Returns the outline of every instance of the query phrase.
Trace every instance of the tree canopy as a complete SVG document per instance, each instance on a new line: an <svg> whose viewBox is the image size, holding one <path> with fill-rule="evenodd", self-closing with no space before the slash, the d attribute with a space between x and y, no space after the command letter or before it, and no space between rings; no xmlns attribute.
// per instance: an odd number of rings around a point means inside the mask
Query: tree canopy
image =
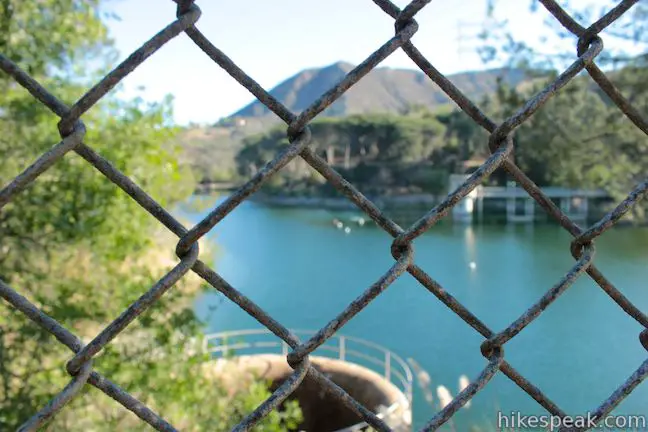
<svg viewBox="0 0 648 432"><path fill-rule="evenodd" d="M458 143L440 120L422 109L404 115L378 114L349 116L341 118L330 117L317 120L311 125L313 140L310 147L342 173L366 192L381 193L400 188L438 193L445 192L445 178L458 159ZM281 147L288 144L284 129L276 129L248 138L236 158L240 174L248 176L253 174L265 163L272 158ZM289 190L310 185L314 187L313 192L325 192L327 188L302 161L295 161L274 180L274 184Z"/></svg>
<svg viewBox="0 0 648 432"><path fill-rule="evenodd" d="M648 168L648 137L628 119L584 71L557 94L515 132L515 162L538 184L571 187L606 189L618 201L624 198L636 184L646 179L645 174ZM518 109L576 58L576 37L565 29L551 16L546 22L546 34L566 43L552 52L540 52L537 47L529 46L510 33L504 25L488 29L483 33L485 61L503 59L513 66L526 67L530 77L534 77L533 85L515 89L501 87L494 99L495 117L503 118ZM595 60L612 82L639 113L648 113L648 39L644 30L648 22L648 5L640 1L600 35L604 41L618 41L615 48L606 48ZM602 8L578 9L569 1L562 5L568 13L585 26L601 17L618 2L606 2ZM639 206L632 209L634 219L643 219L644 210ZM572 52L563 51L570 41L573 46ZM498 2L494 0L490 6L496 9ZM537 12L542 7L536 5L532 8ZM537 79L539 70L542 77Z"/></svg>
<svg viewBox="0 0 648 432"><path fill-rule="evenodd" d="M0 278L87 343L176 264L173 236L135 202L78 155L71 151L0 211ZM203 286L197 277L186 276L97 356L92 366L183 430L228 430L270 395L266 383L254 381L239 389L226 388L207 372L206 357L196 346L203 325L194 314L191 301ZM53 0L26 2L8 0L0 2L0 52L21 66L65 102L74 102L84 91L93 74L112 65L97 60L115 58L98 0ZM83 141L121 170L166 208L188 197L194 186L191 172L178 164L178 147L173 138L178 129L171 124L171 99L151 104L110 95L82 117L88 131ZM48 333L5 303L0 308L0 430L13 430L39 410L70 381L64 366L72 354ZM59 141L56 117L4 74L0 74L0 95L0 183L4 185ZM49 424L49 430L149 430L146 424L98 390L87 387ZM293 402L282 413L274 412L263 422L262 430L283 430L296 427L302 413Z"/></svg>

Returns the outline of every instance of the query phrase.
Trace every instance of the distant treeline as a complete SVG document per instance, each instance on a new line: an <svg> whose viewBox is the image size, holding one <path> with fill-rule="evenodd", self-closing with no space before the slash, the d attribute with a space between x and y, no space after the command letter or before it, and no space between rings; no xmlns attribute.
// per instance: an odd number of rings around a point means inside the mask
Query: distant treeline
<svg viewBox="0 0 648 432"><path fill-rule="evenodd" d="M471 173L488 155L488 134L463 112L456 110L433 112L414 107L405 114L385 114L357 115L341 118L322 118L313 122L311 147L331 165L364 192L388 194L421 193L446 193L449 173ZM602 188L619 195L629 192L632 186L642 180L648 166L648 144L645 134L636 127L586 78L576 78L515 132L514 160L538 185L580 188ZM242 177L249 177L275 156L280 148L288 144L284 127L246 138L236 157L237 171ZM265 191L290 195L312 193L327 194L333 192L324 180L301 160L296 160L272 179ZM495 95L480 102L481 107L495 122L510 115L546 84L546 80L537 80L523 90L500 87ZM632 65L614 74L615 82L631 99L640 112L648 112L647 69L641 65ZM504 184L507 179L505 172L495 172L488 181L492 184Z"/></svg>
<svg viewBox="0 0 648 432"><path fill-rule="evenodd" d="M315 151L346 178L368 193L396 193L419 192L442 193L445 189L445 182L449 173L455 170L457 165L464 157L459 141L447 125L455 114L435 115L419 111L404 115L377 114L369 115L357 115L341 118L324 118L316 121L311 125L312 139L310 146ZM236 159L239 174L248 177L254 174L284 146L288 144L285 129L277 129L246 139ZM321 177L315 173L303 160L296 160L274 177L267 189L289 194L315 192L324 194L332 192Z"/></svg>
<svg viewBox="0 0 648 432"><path fill-rule="evenodd" d="M370 195L446 194L449 175L453 173L470 173L488 158L488 133L460 110L448 108L434 112L413 105L407 112L396 114L373 114L318 118L311 124L312 136L311 148L363 192ZM515 149L511 157L538 186L555 186L590 189L604 189L617 199L622 199L638 183L645 180L645 174L648 170L648 139L602 92L586 75L572 81L514 132ZM245 136L245 127L238 127L236 143L226 146L230 154L212 158L199 151L200 180L204 182L232 181L241 182L253 175L288 144L285 128L277 126L265 131ZM263 186L266 193L289 196L332 196L336 193L330 184L298 157ZM544 73L542 78L531 79L524 87L510 88L500 84L496 93L479 101L480 108L496 123L511 115L553 78ZM648 72L642 57L610 74L616 85L640 113L648 113ZM502 185L509 179L503 170L498 170L487 180L487 184Z"/></svg>

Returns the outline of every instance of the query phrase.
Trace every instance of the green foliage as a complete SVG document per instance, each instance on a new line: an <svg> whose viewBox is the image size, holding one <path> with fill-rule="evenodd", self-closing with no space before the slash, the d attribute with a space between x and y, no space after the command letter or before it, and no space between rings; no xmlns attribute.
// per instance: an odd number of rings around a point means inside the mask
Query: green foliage
<svg viewBox="0 0 648 432"><path fill-rule="evenodd" d="M172 253L176 239L134 201L74 152L70 152L0 211L0 278L87 342L98 333L178 262ZM266 383L255 381L239 391L224 387L210 372L210 364L199 349L201 324L193 313L192 300L202 285L196 276L188 275L113 341L94 360L93 367L184 431L228 430L270 395ZM112 54L95 1L60 0L32 2L2 1L0 7L0 49L31 73L65 102L76 100L85 88L71 65L91 67L84 59L98 50ZM171 100L151 104L108 97L82 117L88 131L84 141L167 208L189 197L195 183L190 172L178 163L178 146L172 143L178 130L171 123ZM0 307L0 430L13 430L42 407L71 380L64 367L73 354L20 313L5 304ZM0 184L5 184L60 140L56 125L58 119L4 75L0 76L0 102ZM102 393L88 386L49 424L49 430L84 431L150 430L142 421ZM259 430L279 431L296 425L301 414L296 404L289 404L284 412L270 414Z"/></svg>
<svg viewBox="0 0 648 432"><path fill-rule="evenodd" d="M25 2L18 0L1 0L0 5L0 52L23 66L30 74L40 77L46 74L50 74L55 70L60 73L69 70L72 62L91 55L105 54L108 50L107 28L99 17L100 0L43 0L36 2Z"/></svg>
<svg viewBox="0 0 648 432"><path fill-rule="evenodd" d="M449 146L456 146L461 160L467 160L477 156L487 156L488 152L488 133L479 125L461 110L453 110L446 113L440 113L436 116L440 122L447 127L446 138Z"/></svg>
<svg viewBox="0 0 648 432"><path fill-rule="evenodd" d="M616 133L619 128L609 121L615 112L609 109L600 97L590 90L582 79L571 84L558 94L544 107L518 128L516 135L515 161L533 181L542 186L562 186L574 188L596 188L605 186L610 181L610 166L603 168L602 163L611 159L617 151L613 143L617 138ZM499 95L502 106L502 116L510 115L512 111L518 108L532 93L523 94L504 90ZM619 159L618 164L625 163Z"/></svg>
<svg viewBox="0 0 648 432"><path fill-rule="evenodd" d="M425 110L419 109L404 115L377 114L352 116L341 118L322 118L311 125L313 140L310 147L340 171L345 177L366 192L379 193L398 188L406 188L419 185L408 180L407 170L424 162L447 171L456 161L456 152L446 142L445 136L447 129L436 117ZM252 176L266 163L274 157L281 148L288 145L284 129L275 129L266 133L248 138L236 158L241 176ZM324 193L326 187L313 178L312 171L304 163L294 162L271 181L266 191L276 190L281 185L284 193L290 193L299 187L305 192ZM431 176L426 183L426 190L439 190L439 185L429 186Z"/></svg>
<svg viewBox="0 0 648 432"><path fill-rule="evenodd" d="M181 149L180 160L182 164L190 167L197 181L201 183L218 182L230 182L238 180L234 157L241 147L241 138L236 136L236 130L223 127L216 127L206 128L192 127L181 130L175 140Z"/></svg>
<svg viewBox="0 0 648 432"><path fill-rule="evenodd" d="M448 192L448 180L450 173L447 169L436 169L433 167L422 165L409 170L402 174L408 176L410 183L425 192L437 195L442 195Z"/></svg>
<svg viewBox="0 0 648 432"><path fill-rule="evenodd" d="M610 101L597 84L583 74L575 79L559 92L543 107L517 129L514 156L517 164L538 184L590 189L599 188L607 190L617 202L625 198L636 184L645 180L645 173L648 169L648 138ZM537 76L537 71L542 70L545 78L535 80L533 85L523 90L500 86L495 98L495 114L500 118L510 115L521 106L575 59L575 54L558 49L552 53L541 52L510 35L505 25L484 33L485 49L489 54L489 60L502 59L516 66L527 66L529 74ZM648 112L648 71L645 54L634 56L621 50L606 48L595 61L606 69L606 74L640 114ZM601 35L604 40L611 38L631 42L635 48L648 48L645 30L648 21L648 5L640 2ZM569 1L562 6L581 23L593 22L617 3L608 1L601 9L578 9ZM560 41L571 38L575 47L575 39L561 28L555 20L549 20L545 37ZM636 220L644 219L645 208L640 205L633 208L631 217Z"/></svg>
<svg viewBox="0 0 648 432"><path fill-rule="evenodd" d="M539 38L523 40L511 33L507 20L497 19L495 13L502 2L498 0L489 0L488 16L481 34L482 45L478 48L486 64L493 62L510 64L528 71L563 69L575 59L577 38L552 17L544 21L546 31L542 32ZM597 64L607 67L618 67L635 61L637 57L627 52L628 48L644 53L638 57L645 59L648 46L648 39L646 31L648 24L648 5L644 2L637 2L632 8L620 17L608 28L600 34L605 41L614 40L616 46L606 45L605 49L596 59ZM574 19L586 27L595 22L619 3L614 0L601 1L596 7L586 7L578 1L566 0L559 5ZM535 13L544 8L537 1L530 1L530 10Z"/></svg>

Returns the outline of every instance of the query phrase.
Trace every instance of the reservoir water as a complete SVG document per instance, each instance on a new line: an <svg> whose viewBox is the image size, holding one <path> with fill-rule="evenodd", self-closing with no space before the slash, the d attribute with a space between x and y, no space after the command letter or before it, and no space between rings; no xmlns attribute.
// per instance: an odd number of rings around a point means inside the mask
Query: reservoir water
<svg viewBox="0 0 648 432"><path fill-rule="evenodd" d="M334 217L350 217L326 210L276 209L246 202L224 219L202 241L214 251L214 270L290 329L320 329L383 274L395 262L390 254L391 237L374 225L352 226L349 234L335 228L331 222ZM539 317L505 346L505 359L570 415L594 410L648 358L648 353L637 340L642 327L624 312L585 274ZM569 252L570 236L555 225L468 225L443 222L415 241L415 262L493 330L501 331L535 302L569 270L574 261ZM442 384L456 395L460 376L476 377L487 363L478 349L483 338L406 273L339 332L378 343L406 358L413 358L430 374L433 389ZM606 233L597 242L596 266L641 310L648 312L648 228L619 228ZM547 414L542 408L500 372L453 419L447 430L496 430L497 412L520 411L525 414ZM195 309L206 322L208 332L261 327L259 323L215 291L197 298ZM613 413L648 415L648 383L642 383ZM190 224L199 221L221 198L203 196L199 208L192 202L180 207L175 213ZM428 404L415 383L414 427L422 427L438 408Z"/></svg>

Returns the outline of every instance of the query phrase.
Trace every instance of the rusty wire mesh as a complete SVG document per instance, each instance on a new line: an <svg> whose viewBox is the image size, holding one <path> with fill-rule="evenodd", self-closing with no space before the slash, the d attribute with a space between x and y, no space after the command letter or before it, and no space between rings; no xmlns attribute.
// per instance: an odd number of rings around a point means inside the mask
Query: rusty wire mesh
<svg viewBox="0 0 648 432"><path fill-rule="evenodd" d="M535 319L585 272L629 315L644 327L638 339L648 351L648 317L635 306L594 266L595 239L615 224L647 192L648 181L642 182L612 211L585 231L573 222L509 159L513 146L512 132L584 69L616 105L639 129L648 134L647 120L625 99L596 64L596 57L603 51L603 42L598 34L629 10L639 0L624 0L588 28L579 24L553 0L538 0L562 25L578 38L576 59L555 80L525 103L517 112L499 124L490 119L426 59L410 41L419 27L413 17L432 0L414 0L401 10L388 0L372 1L395 20L395 35L299 115L294 114L260 86L202 34L195 25L202 13L193 0L174 0L177 4L177 19L149 40L69 107L0 53L0 67L61 119L59 125L60 141L0 191L0 209L68 152L75 151L180 238L176 250L180 262L167 274L86 345L70 332L0 280L0 296L69 348L75 354L66 365L71 381L52 401L23 425L20 430L36 430L54 416L87 384L98 388L158 431L175 431L173 426L106 377L93 370L92 358L187 273L193 271L293 348L286 358L295 371L271 396L237 426L235 430L248 430L284 401L308 375L378 431L390 430L384 422L310 365L309 355L379 295L404 272L409 272L424 287L486 339L480 349L487 363L480 375L425 425L424 430L435 430L446 422L500 371L552 415L563 417L566 413L505 360L503 346ZM80 117L127 75L170 40L185 32L201 50L286 123L290 144L252 178L189 231L144 191L83 141L86 132ZM198 241L242 202L253 194L274 174L296 157L302 158L376 223L394 238L391 249L395 263L381 277L310 339L303 342L199 259ZM459 107L490 134L489 145L491 156L463 184L406 230L402 228L383 214L373 203L310 149L310 122L382 61L401 48ZM436 223L498 167L503 167L532 198L573 237L570 251L577 263L533 305L500 333L493 331L415 264L413 241ZM592 412L598 421L607 415L648 376L648 358L637 370Z"/></svg>

